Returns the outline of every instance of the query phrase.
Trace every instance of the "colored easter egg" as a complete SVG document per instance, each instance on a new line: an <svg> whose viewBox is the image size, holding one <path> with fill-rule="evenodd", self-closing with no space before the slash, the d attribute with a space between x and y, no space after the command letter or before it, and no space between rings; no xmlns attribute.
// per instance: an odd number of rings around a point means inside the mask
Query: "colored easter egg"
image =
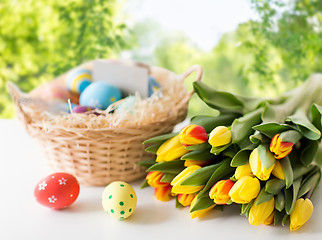
<svg viewBox="0 0 322 240"><path fill-rule="evenodd" d="M92 80L92 73L90 70L86 69L80 69L82 68L78 69L75 69L69 72L66 77L67 88L71 91L75 93L80 93L82 92L91 84Z"/></svg>
<svg viewBox="0 0 322 240"><path fill-rule="evenodd" d="M81 93L80 98L80 105L87 106L104 110L111 104L116 101L121 100L122 96L121 90L105 82L94 82L91 84Z"/></svg>
<svg viewBox="0 0 322 240"><path fill-rule="evenodd" d="M123 99L121 104L119 106L118 104L117 111L119 113L124 112L128 112L133 113L133 111L132 111L135 104L137 100L138 99L134 96L129 96Z"/></svg>
<svg viewBox="0 0 322 240"><path fill-rule="evenodd" d="M34 195L38 203L47 207L54 209L60 209L65 208L71 205L77 198L79 194L80 188L79 184L77 180L73 175L67 173L60 172L49 175L38 182L34 190Z"/></svg>
<svg viewBox="0 0 322 240"><path fill-rule="evenodd" d="M83 113L96 109L91 107L85 106L77 105L71 110L75 113Z"/></svg>
<svg viewBox="0 0 322 240"><path fill-rule="evenodd" d="M125 182L121 181L115 181L108 185L104 190L102 196L102 204L104 211L114 218L120 220L125 219L131 216L136 208L137 202L137 197L135 192L131 185Z"/></svg>
<svg viewBox="0 0 322 240"><path fill-rule="evenodd" d="M148 97L149 97L155 92L159 90L161 86L160 85L156 80L156 79L150 76L148 78Z"/></svg>

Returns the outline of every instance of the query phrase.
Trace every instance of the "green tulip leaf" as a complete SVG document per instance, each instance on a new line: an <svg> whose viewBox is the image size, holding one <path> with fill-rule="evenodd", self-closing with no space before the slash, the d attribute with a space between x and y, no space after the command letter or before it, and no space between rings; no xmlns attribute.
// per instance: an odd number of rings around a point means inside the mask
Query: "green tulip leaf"
<svg viewBox="0 0 322 240"><path fill-rule="evenodd" d="M282 226L284 227L288 221L289 219L289 215L287 214L285 214L282 220Z"/></svg>
<svg viewBox="0 0 322 240"><path fill-rule="evenodd" d="M290 142L294 144L295 144L302 138L302 134L299 132L295 130L287 130L289 131L282 132L280 135L281 141L284 142Z"/></svg>
<svg viewBox="0 0 322 240"><path fill-rule="evenodd" d="M232 167L236 167L244 165L248 163L249 163L249 157L252 151L253 150L243 149L241 150L235 155L230 164Z"/></svg>
<svg viewBox="0 0 322 240"><path fill-rule="evenodd" d="M295 203L297 199L297 197L301 183L302 179L302 177L299 178L293 182L292 188L286 189L285 190L285 210L288 215L289 215L292 213Z"/></svg>
<svg viewBox="0 0 322 240"><path fill-rule="evenodd" d="M169 183L178 175L176 174L168 173L164 173L163 177L161 178L160 182L164 182Z"/></svg>
<svg viewBox="0 0 322 240"><path fill-rule="evenodd" d="M319 168L316 172L315 170L313 174L311 174L304 179L299 191L298 195L297 197L299 198L306 194L307 193L311 190L314 189L320 180L321 176L321 171Z"/></svg>
<svg viewBox="0 0 322 240"><path fill-rule="evenodd" d="M303 164L298 164L293 166L293 175L294 180L299 178L300 177L301 177L312 171L312 170L316 167L312 165L306 166L301 165Z"/></svg>
<svg viewBox="0 0 322 240"><path fill-rule="evenodd" d="M253 127L253 129L258 131L263 134L269 137L269 138L273 138L274 135L281 133L285 131L291 130L293 129L290 125L286 124L272 123L263 123L258 125L257 125Z"/></svg>
<svg viewBox="0 0 322 240"><path fill-rule="evenodd" d="M316 153L317 152L319 143L316 141L308 141L304 143L303 144L303 149L300 156L300 160L302 164L306 166L310 165L313 161L315 157Z"/></svg>
<svg viewBox="0 0 322 240"><path fill-rule="evenodd" d="M178 160L174 160L176 161L163 162L157 163L153 165L145 171L148 171L146 172L155 171L160 171L166 173L179 174L185 168L184 165L184 161Z"/></svg>
<svg viewBox="0 0 322 240"><path fill-rule="evenodd" d="M250 140L253 144L268 143L270 142L270 138L269 138L261 133L257 131L252 135L250 136Z"/></svg>
<svg viewBox="0 0 322 240"><path fill-rule="evenodd" d="M273 153L272 152L271 153L267 144L260 144L258 147L258 152L260 160L263 165L266 169L268 169L274 165L276 161L276 160Z"/></svg>
<svg viewBox="0 0 322 240"><path fill-rule="evenodd" d="M196 145L187 146L186 149L190 151L200 150L204 150L211 149L211 145L207 142L204 143Z"/></svg>
<svg viewBox="0 0 322 240"><path fill-rule="evenodd" d="M141 184L140 189L142 189L150 186L145 178Z"/></svg>
<svg viewBox="0 0 322 240"><path fill-rule="evenodd" d="M250 210L253 205L253 204L255 200L254 198L253 200L246 204L242 204L241 214L240 215L248 217L249 215Z"/></svg>
<svg viewBox="0 0 322 240"><path fill-rule="evenodd" d="M322 121L321 123L322 117L322 107L316 104L313 104L311 108L311 113L312 123L316 128L320 130L321 133L322 130Z"/></svg>
<svg viewBox="0 0 322 240"><path fill-rule="evenodd" d="M267 192L266 192L264 188L262 188L256 200L256 206L260 204L264 203L271 200L272 199L274 195Z"/></svg>
<svg viewBox="0 0 322 240"><path fill-rule="evenodd" d="M321 169L322 165L322 141L319 142L317 153L316 151L314 162L316 163L314 164L317 164Z"/></svg>
<svg viewBox="0 0 322 240"><path fill-rule="evenodd" d="M265 191L271 194L276 195L284 188L286 184L285 180L282 180L277 178L273 178L269 180L266 183L265 187Z"/></svg>
<svg viewBox="0 0 322 240"><path fill-rule="evenodd" d="M199 125L204 127L207 133L210 133L215 127L220 126L230 126L235 118L240 117L240 114L234 113L223 113L218 116L212 117L214 116L206 116L202 115L196 116L191 119L191 124L194 124Z"/></svg>
<svg viewBox="0 0 322 240"><path fill-rule="evenodd" d="M203 189L201 190L200 195L200 197L203 193L208 192L209 189L217 182L225 177L229 178L228 176L232 174L234 171L234 167L233 169L230 165L230 161L232 161L228 158L219 163L219 164L218 168L214 171L209 180ZM198 197L199 199L199 194Z"/></svg>
<svg viewBox="0 0 322 240"><path fill-rule="evenodd" d="M143 144L152 143L159 143L161 144L167 140L179 134L177 133L169 133L167 134L162 135L155 137L151 138L143 142Z"/></svg>
<svg viewBox="0 0 322 240"><path fill-rule="evenodd" d="M161 145L161 143L159 144L155 144L150 146L145 149L146 152L150 152L156 154L157 151Z"/></svg>
<svg viewBox="0 0 322 240"><path fill-rule="evenodd" d="M281 212L284 208L285 204L285 196L283 191L282 191L278 193L275 199L275 208L279 211Z"/></svg>
<svg viewBox="0 0 322 240"><path fill-rule="evenodd" d="M214 155L209 152L209 150L205 149L207 150L198 150L190 152L186 154L181 157L181 160L211 160L217 158Z"/></svg>
<svg viewBox="0 0 322 240"><path fill-rule="evenodd" d="M232 94L228 92L218 91L211 88L205 84L201 82L200 82L195 81L193 85L195 91L198 95L201 100L205 102L208 106L214 109L221 111L229 112L242 113L244 108L243 104L237 97Z"/></svg>
<svg viewBox="0 0 322 240"><path fill-rule="evenodd" d="M275 209L274 212L274 225L276 225L279 221L282 215L283 214Z"/></svg>
<svg viewBox="0 0 322 240"><path fill-rule="evenodd" d="M195 171L183 181L182 180L181 185L196 186L201 186L206 184L209 180L209 179L214 172L220 165L221 164L216 164L208 166L198 169Z"/></svg>
<svg viewBox="0 0 322 240"><path fill-rule="evenodd" d="M289 188L293 183L293 171L290 160L288 156L284 157L286 158L280 159L280 163L285 176L286 186L286 188Z"/></svg>
<svg viewBox="0 0 322 240"><path fill-rule="evenodd" d="M215 154L213 155L218 155L223 151L227 149L229 147L230 147L231 144L227 144L223 146L213 147L211 148L210 153Z"/></svg>
<svg viewBox="0 0 322 240"><path fill-rule="evenodd" d="M155 160L144 160L137 163L137 164L145 168L149 168L150 167L156 163Z"/></svg>
<svg viewBox="0 0 322 240"><path fill-rule="evenodd" d="M321 137L321 133L310 121L303 110L297 110L293 115L288 117L288 118L285 120L290 121L297 125L302 134L308 139L313 140L317 140Z"/></svg>
<svg viewBox="0 0 322 240"><path fill-rule="evenodd" d="M248 113L241 117L236 119L233 121L231 129L232 133L232 143L236 143L238 144L244 140L245 138L248 139L254 132L255 131L251 128L255 125L260 123L261 121L261 114L263 110L264 109L261 108L257 109L252 112Z"/></svg>
<svg viewBox="0 0 322 240"><path fill-rule="evenodd" d="M193 207L190 209L190 213L192 213L192 212L201 210L206 209L212 206L215 206L215 204L213 200L208 196L205 197L199 198L198 198L195 203Z"/></svg>

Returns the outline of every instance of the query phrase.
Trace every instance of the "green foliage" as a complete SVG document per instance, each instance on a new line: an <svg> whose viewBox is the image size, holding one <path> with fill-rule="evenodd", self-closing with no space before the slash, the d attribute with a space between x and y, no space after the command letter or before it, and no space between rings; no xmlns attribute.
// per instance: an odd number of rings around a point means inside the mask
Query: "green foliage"
<svg viewBox="0 0 322 240"><path fill-rule="evenodd" d="M6 85L7 81L14 81L23 91L29 91L38 85L47 81L86 61L97 58L105 58L110 57L126 46L123 36L127 27L122 22L118 22L116 18L119 14L119 3L115 0L94 0L90 1L84 0L77 1L71 0L64 0L52 1L46 0L38 1L34 0L26 1L19 1L3 0L0 4L0 13L1 17L0 26L0 117L13 117L13 108L6 89Z"/></svg>

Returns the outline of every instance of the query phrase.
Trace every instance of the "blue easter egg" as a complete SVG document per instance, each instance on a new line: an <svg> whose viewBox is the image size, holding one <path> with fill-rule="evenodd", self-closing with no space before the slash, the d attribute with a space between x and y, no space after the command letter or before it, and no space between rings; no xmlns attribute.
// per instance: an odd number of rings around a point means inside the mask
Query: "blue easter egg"
<svg viewBox="0 0 322 240"><path fill-rule="evenodd" d="M71 91L75 93L80 93L82 92L91 84L92 80L92 74L90 70L86 69L77 69L70 71L67 75L66 80L67 84L67 88Z"/></svg>
<svg viewBox="0 0 322 240"><path fill-rule="evenodd" d="M149 80L148 87L148 97L149 97L155 92L159 90L161 86L160 85L153 77L149 76L148 79Z"/></svg>
<svg viewBox="0 0 322 240"><path fill-rule="evenodd" d="M80 102L79 100L80 105L96 108L104 110L111 104L116 101L121 100L122 96L121 90L105 82L94 82L88 86L81 94L80 97Z"/></svg>

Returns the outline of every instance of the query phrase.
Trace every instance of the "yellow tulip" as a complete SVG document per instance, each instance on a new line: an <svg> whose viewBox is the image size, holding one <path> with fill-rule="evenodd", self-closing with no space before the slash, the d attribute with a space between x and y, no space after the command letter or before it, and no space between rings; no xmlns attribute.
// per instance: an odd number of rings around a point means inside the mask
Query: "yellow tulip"
<svg viewBox="0 0 322 240"><path fill-rule="evenodd" d="M308 221L311 216L313 212L313 205L309 198L305 199L301 198L296 201L292 212L290 216L290 230L293 231L294 231L298 229Z"/></svg>
<svg viewBox="0 0 322 240"><path fill-rule="evenodd" d="M182 129L180 133L179 134L180 141L183 145L187 146L201 144L208 141L208 135L205 129L201 126L193 124L191 124Z"/></svg>
<svg viewBox="0 0 322 240"><path fill-rule="evenodd" d="M185 185L181 185L182 182L195 171L198 169L202 168L201 167L196 165L191 165L193 166L190 166L185 169L180 173L172 180L170 184L173 186L172 189L172 193L179 194L190 194L195 193L201 190L204 186L205 185L199 186L193 186Z"/></svg>
<svg viewBox="0 0 322 240"><path fill-rule="evenodd" d="M243 204L248 203L253 199L257 197L260 191L260 183L258 179L254 177L255 178L248 176L244 176L236 182L229 192L229 197L230 195L232 202Z"/></svg>
<svg viewBox="0 0 322 240"><path fill-rule="evenodd" d="M279 161L276 161L275 165L272 171L272 174L276 177L282 180L285 180L285 175L281 165Z"/></svg>
<svg viewBox="0 0 322 240"><path fill-rule="evenodd" d="M272 139L270 146L270 151L274 153L275 155L274 157L277 159L281 159L285 157L291 152L294 145L293 143L289 142L282 142L281 139L280 134L276 134Z"/></svg>
<svg viewBox="0 0 322 240"><path fill-rule="evenodd" d="M237 167L235 171L235 178L238 180L244 176L249 176L253 177L254 176L253 174L249 163L242 165Z"/></svg>
<svg viewBox="0 0 322 240"><path fill-rule="evenodd" d="M269 225L273 223L274 221L274 210L269 217L263 221L264 226L265 225Z"/></svg>
<svg viewBox="0 0 322 240"><path fill-rule="evenodd" d="M209 136L209 141L208 139L209 144L213 146L214 147L223 146L231 142L232 137L232 133L231 132L227 127L223 126L219 126L212 130Z"/></svg>
<svg viewBox="0 0 322 240"><path fill-rule="evenodd" d="M178 194L178 201L181 205L185 206L189 206L192 202L196 195L197 194Z"/></svg>
<svg viewBox="0 0 322 240"><path fill-rule="evenodd" d="M185 160L184 165L186 167L192 166L193 165L197 165L201 167L208 165L212 163L213 163L213 161L205 160Z"/></svg>
<svg viewBox="0 0 322 240"><path fill-rule="evenodd" d="M265 168L261 162L259 156L257 147L256 149L254 149L250 155L249 159L249 163L252 171L255 176L261 180L264 181L268 180L273 169L275 164L274 164L268 169Z"/></svg>
<svg viewBox="0 0 322 240"><path fill-rule="evenodd" d="M196 204L197 198L198 197L195 197L192 202L190 206L190 214L191 218L201 217L205 215L207 213L212 209L214 208L216 204L214 204L205 209L195 211L191 212L191 210L194 206Z"/></svg>
<svg viewBox="0 0 322 240"><path fill-rule="evenodd" d="M274 198L272 198L272 199L266 202L256 205L257 199L255 201L250 210L249 215L249 221L251 225L255 225L256 226L261 224L270 217L270 215L274 212L275 202Z"/></svg>
<svg viewBox="0 0 322 240"><path fill-rule="evenodd" d="M156 161L156 162L160 162L171 161L177 159L181 157L185 154L189 152L185 147L185 146L180 143L179 137L178 135L176 136L171 138L164 142L159 148L156 153L157 156Z"/></svg>

